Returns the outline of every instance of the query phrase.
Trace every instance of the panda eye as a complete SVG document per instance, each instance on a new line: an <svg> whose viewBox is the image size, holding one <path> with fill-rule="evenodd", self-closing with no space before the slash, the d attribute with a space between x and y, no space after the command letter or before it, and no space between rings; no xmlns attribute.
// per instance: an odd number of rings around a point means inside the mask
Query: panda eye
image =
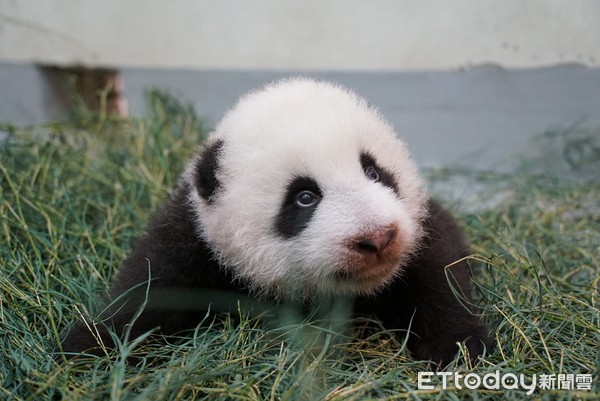
<svg viewBox="0 0 600 401"><path fill-rule="evenodd" d="M365 174L368 179L373 181L378 182L380 179L379 173L377 171L373 166L368 166L364 171Z"/></svg>
<svg viewBox="0 0 600 401"><path fill-rule="evenodd" d="M305 208L313 206L318 202L319 198L316 194L310 191L306 190L299 192L296 198L296 202L299 207Z"/></svg>

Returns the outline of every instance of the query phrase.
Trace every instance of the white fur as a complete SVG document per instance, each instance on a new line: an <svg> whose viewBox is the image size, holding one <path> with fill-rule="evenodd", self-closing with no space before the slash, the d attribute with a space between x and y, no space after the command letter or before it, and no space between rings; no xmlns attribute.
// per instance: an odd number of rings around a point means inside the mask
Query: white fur
<svg viewBox="0 0 600 401"><path fill-rule="evenodd" d="M377 112L355 93L331 84L304 79L294 79L279 82L242 97L234 108L227 113L211 136L210 140L222 139L225 144L220 155L218 177L223 186L210 206L194 190L190 195L190 201L196 208L199 233L211 246L222 263L258 293L278 297L310 297L320 293L370 293L386 284L401 271L402 265L417 248L422 233L421 222L425 214L426 197L420 177L403 142L398 138L393 129ZM287 185L294 176L308 176L315 179L324 195L307 228L298 236L288 239L278 236L273 225L282 205ZM353 238L375 232L391 225L397 226L396 253L385 262L368 269L363 267L356 279L339 280L335 274L341 272L352 272L367 262L349 250L348 242ZM386 186L367 180L358 159L362 151L373 155L379 165L392 173L400 189L401 198ZM194 165L197 159L191 162L184 176L184 181L194 182Z"/></svg>

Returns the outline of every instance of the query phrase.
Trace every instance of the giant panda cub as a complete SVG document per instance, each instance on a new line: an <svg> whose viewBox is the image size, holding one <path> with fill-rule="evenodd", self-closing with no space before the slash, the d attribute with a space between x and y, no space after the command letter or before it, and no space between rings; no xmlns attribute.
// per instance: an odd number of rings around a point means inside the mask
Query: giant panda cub
<svg viewBox="0 0 600 401"><path fill-rule="evenodd" d="M317 308L321 300L341 297L352 300L355 315L376 317L385 328L395 330L403 337L409 328L408 347L416 357L444 365L454 358L460 341L465 343L472 357L479 356L489 344L485 328L466 306L470 291L469 275L463 259L469 252L464 234L449 214L428 197L421 178L406 148L389 123L360 96L337 85L305 79L291 79L278 82L242 97L222 120L197 154L189 163L167 203L150 222L146 232L122 266L112 289L112 302L97 319L97 324L75 324L62 343L63 352L76 353L114 346L112 331L133 338L156 328L167 334L195 327L210 311L224 310L255 302L274 306L290 301Z"/></svg>

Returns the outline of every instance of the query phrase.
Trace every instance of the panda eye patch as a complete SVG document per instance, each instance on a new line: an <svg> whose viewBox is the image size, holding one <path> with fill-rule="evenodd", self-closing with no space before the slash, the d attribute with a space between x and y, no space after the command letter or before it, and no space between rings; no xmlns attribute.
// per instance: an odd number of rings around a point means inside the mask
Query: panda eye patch
<svg viewBox="0 0 600 401"><path fill-rule="evenodd" d="M392 173L380 165L372 155L366 152L360 153L360 164L365 175L368 179L392 189L398 196L401 196L398 185Z"/></svg>
<svg viewBox="0 0 600 401"><path fill-rule="evenodd" d="M285 238L291 238L300 234L309 224L317 208L318 203L323 199L323 193L314 179L307 176L296 176L288 183L279 212L275 219L274 225L276 232Z"/></svg>
<svg viewBox="0 0 600 401"><path fill-rule="evenodd" d="M377 172L376 168L372 166L368 166L368 167L364 169L365 174L368 179L375 182L378 182L380 179L379 173Z"/></svg>
<svg viewBox="0 0 600 401"><path fill-rule="evenodd" d="M318 202L319 198L316 194L308 190L304 190L300 192L299 192L296 198L296 201L297 205L304 208L313 206Z"/></svg>

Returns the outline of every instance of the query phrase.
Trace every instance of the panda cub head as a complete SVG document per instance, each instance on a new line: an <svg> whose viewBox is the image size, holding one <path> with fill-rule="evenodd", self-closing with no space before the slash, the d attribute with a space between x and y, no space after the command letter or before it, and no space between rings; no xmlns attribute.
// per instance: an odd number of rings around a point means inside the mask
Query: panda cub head
<svg viewBox="0 0 600 401"><path fill-rule="evenodd" d="M398 139L392 127L364 99L341 87L305 79L294 79L279 82L242 97L220 122L200 153L189 164L183 179L193 189L188 199L194 209L198 234L205 240L221 264L259 296L306 299L326 294L367 294L379 290L401 273L403 265L417 249L422 232L421 223L426 213L426 198L420 177L403 142Z"/></svg>

